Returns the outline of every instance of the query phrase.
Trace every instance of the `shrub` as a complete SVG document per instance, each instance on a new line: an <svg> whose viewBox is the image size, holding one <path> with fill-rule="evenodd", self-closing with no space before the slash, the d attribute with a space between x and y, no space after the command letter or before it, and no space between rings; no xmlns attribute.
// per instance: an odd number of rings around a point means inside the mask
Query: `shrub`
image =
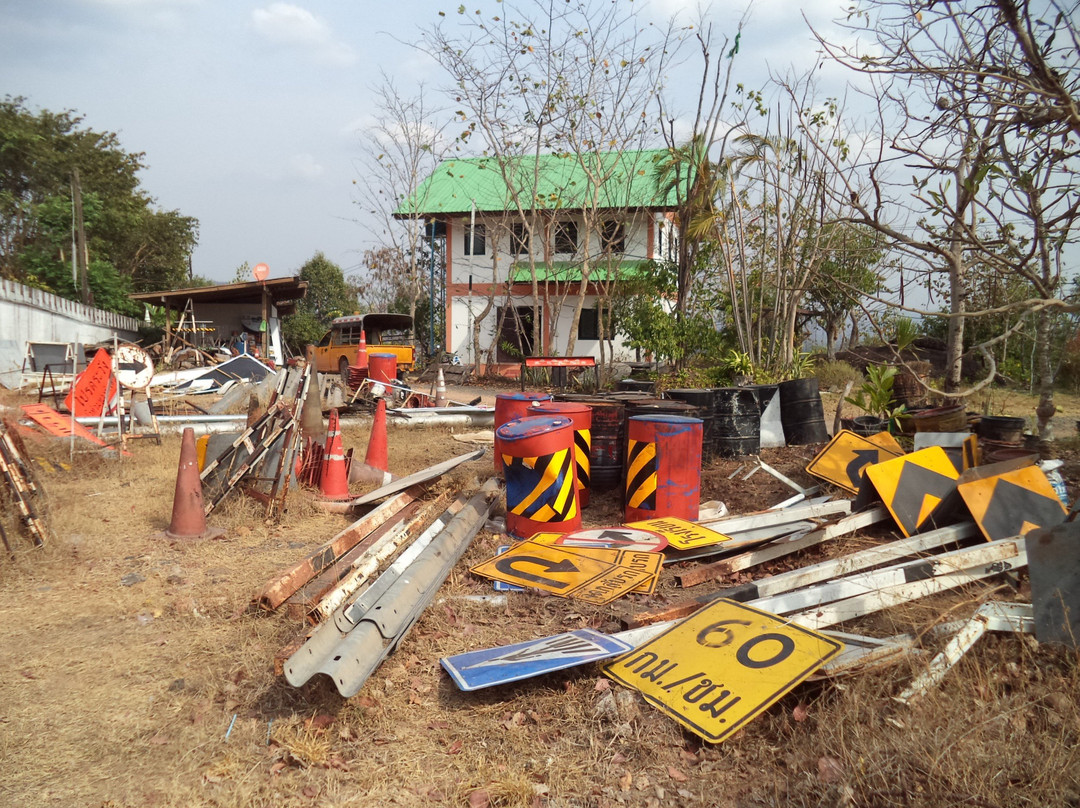
<svg viewBox="0 0 1080 808"><path fill-rule="evenodd" d="M823 390L842 392L849 380L855 388L863 382L863 375L848 362L837 360L831 361L819 361L816 366L814 374L818 380L819 388Z"/></svg>

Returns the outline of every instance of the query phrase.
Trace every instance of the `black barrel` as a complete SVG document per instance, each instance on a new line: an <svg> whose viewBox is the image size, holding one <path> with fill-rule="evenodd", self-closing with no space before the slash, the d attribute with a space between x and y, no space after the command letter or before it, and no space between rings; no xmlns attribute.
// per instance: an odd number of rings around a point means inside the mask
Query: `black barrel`
<svg viewBox="0 0 1080 808"><path fill-rule="evenodd" d="M625 416L623 403L600 398L585 401L592 409L591 441L590 452L590 488L594 491L607 491L618 488L621 482L625 441Z"/></svg>
<svg viewBox="0 0 1080 808"><path fill-rule="evenodd" d="M750 454L757 454L760 450L760 410L757 390L751 387L714 388L714 411L716 423L717 447L719 455L723 457L733 457Z"/></svg>
<svg viewBox="0 0 1080 808"><path fill-rule="evenodd" d="M715 410L716 406L715 402L716 394L714 389L671 389L666 391L665 395L674 400L690 404L698 408L697 417L703 421L703 444L702 448L703 456L707 459L711 459L718 455Z"/></svg>
<svg viewBox="0 0 1080 808"><path fill-rule="evenodd" d="M823 443L828 441L829 437L825 423L823 407L816 378L803 378L780 383L779 390L781 409L781 420L788 445L802 445Z"/></svg>
<svg viewBox="0 0 1080 808"><path fill-rule="evenodd" d="M1017 444L1023 442L1023 431L1026 423L1024 418L1020 417L1000 416L993 416L983 415L977 426L977 432L980 438L997 442Z"/></svg>
<svg viewBox="0 0 1080 808"><path fill-rule="evenodd" d="M759 411L763 414L770 403L778 391L778 384L759 384L757 385L749 385L748 389L756 390L758 395Z"/></svg>

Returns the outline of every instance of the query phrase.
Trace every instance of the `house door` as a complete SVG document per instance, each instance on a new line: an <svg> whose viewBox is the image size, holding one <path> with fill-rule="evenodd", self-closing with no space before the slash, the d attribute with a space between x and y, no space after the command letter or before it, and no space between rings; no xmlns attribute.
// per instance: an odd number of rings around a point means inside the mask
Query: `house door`
<svg viewBox="0 0 1080 808"><path fill-rule="evenodd" d="M499 307L497 312L498 320L501 324L497 348L497 361L502 362L520 362L524 357L533 355L533 332L534 312L531 306Z"/></svg>

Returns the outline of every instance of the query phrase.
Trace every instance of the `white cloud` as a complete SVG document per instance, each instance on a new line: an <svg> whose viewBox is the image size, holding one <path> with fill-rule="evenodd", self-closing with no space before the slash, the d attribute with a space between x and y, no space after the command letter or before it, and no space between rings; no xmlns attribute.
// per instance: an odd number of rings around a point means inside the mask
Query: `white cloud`
<svg viewBox="0 0 1080 808"><path fill-rule="evenodd" d="M252 13L253 26L258 34L273 43L306 51L318 61L335 66L350 66L358 60L351 47L336 37L326 23L306 9L284 2L275 2L265 8L255 9Z"/></svg>
<svg viewBox="0 0 1080 808"><path fill-rule="evenodd" d="M294 155L289 159L288 166L288 174L293 177L308 181L313 181L322 176L325 172L324 167L316 161L313 155L309 153L300 153Z"/></svg>

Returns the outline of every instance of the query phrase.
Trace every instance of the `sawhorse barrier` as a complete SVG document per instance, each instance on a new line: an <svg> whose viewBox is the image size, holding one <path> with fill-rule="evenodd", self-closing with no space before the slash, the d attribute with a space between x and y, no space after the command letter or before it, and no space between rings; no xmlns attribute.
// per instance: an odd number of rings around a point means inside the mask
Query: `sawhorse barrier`
<svg viewBox="0 0 1080 808"><path fill-rule="evenodd" d="M521 390L525 391L526 370L533 368L550 368L557 369L552 378L553 383L561 389L566 387L568 368L584 369L591 368L593 371L595 387L599 388L599 378L596 359L592 357L526 357L521 363Z"/></svg>

